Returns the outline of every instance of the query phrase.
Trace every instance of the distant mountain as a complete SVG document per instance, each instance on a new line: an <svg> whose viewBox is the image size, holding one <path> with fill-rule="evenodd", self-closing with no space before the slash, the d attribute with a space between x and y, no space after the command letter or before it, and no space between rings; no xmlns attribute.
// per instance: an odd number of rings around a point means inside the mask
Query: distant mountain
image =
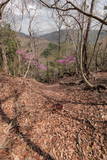
<svg viewBox="0 0 107 160"><path fill-rule="evenodd" d="M89 33L89 41L91 42L95 42L96 38L97 38L98 30L91 30ZM101 40L107 38L107 32L105 31L101 31L99 40Z"/></svg>
<svg viewBox="0 0 107 160"><path fill-rule="evenodd" d="M59 35L58 31L53 31L55 32L48 33L40 36L40 37L52 42L56 42L57 44L59 37ZM66 31L65 30L61 30L61 42L64 42L66 37Z"/></svg>
<svg viewBox="0 0 107 160"><path fill-rule="evenodd" d="M59 38L59 34L58 31L54 31L56 32L50 32L52 33L45 34L41 36L40 37L52 42L56 42L57 43ZM91 30L89 33L89 41L93 43L94 42L95 42L98 32L98 30ZM66 39L66 34L67 36L66 30L61 30L61 42L64 42ZM106 37L107 37L107 32L106 31L102 31L100 34L100 40ZM72 35L72 30L71 33Z"/></svg>
<svg viewBox="0 0 107 160"><path fill-rule="evenodd" d="M21 35L19 36L28 37L30 36L26 34L21 32L16 32L19 34Z"/></svg>

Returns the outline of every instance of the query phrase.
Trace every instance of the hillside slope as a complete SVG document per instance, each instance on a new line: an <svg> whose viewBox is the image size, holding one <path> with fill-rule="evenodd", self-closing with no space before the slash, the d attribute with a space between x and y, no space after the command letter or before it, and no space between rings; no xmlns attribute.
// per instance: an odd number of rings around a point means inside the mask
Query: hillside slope
<svg viewBox="0 0 107 160"><path fill-rule="evenodd" d="M27 50L31 50L30 47L31 40L30 37L22 33L16 33L17 40L19 41L21 46L20 47ZM34 37L35 45L35 49L38 53L38 54L42 53L45 48L47 48L47 47L49 43L49 41L43 38L40 38Z"/></svg>
<svg viewBox="0 0 107 160"><path fill-rule="evenodd" d="M99 159L105 160L107 156L107 127L106 123L107 119L107 105L103 105L107 100L106 93L107 95L107 90L101 94L96 92L86 91L82 90L80 86L65 86L57 84L52 85L48 85L42 84L32 79L28 79L8 76L3 74L0 74L0 135L0 160L23 160L27 159L38 160L81 160Z"/></svg>
<svg viewBox="0 0 107 160"><path fill-rule="evenodd" d="M58 31L56 31L54 32L42 35L41 38L43 38L49 41L56 42L58 42L59 37L58 33L59 35ZM98 32L97 30L93 30L89 32L89 41L93 43L94 42L95 42ZM61 42L64 42L66 38L67 32L66 34L66 30L61 30ZM106 31L102 31L100 35L100 40L102 39L106 39L105 38L107 39L107 33ZM74 39L74 34L73 36ZM72 32L74 33L74 31Z"/></svg>

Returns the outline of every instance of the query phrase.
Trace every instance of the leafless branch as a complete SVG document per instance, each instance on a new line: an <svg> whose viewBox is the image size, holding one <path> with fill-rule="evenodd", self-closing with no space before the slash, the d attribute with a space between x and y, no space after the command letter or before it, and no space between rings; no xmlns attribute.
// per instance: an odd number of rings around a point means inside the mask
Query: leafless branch
<svg viewBox="0 0 107 160"><path fill-rule="evenodd" d="M6 1L1 3L0 6L0 19L2 19L2 17L3 11L8 2L10 2L10 0L8 0Z"/></svg>
<svg viewBox="0 0 107 160"><path fill-rule="evenodd" d="M89 17L92 18L93 18L101 23L105 25L107 25L107 21L106 21L103 19L93 14L89 13L86 12L79 8L70 1L66 0L66 4L65 2L64 8L63 6L61 7L56 6L55 3L51 5L47 3L42 0L39 0L44 6L49 8L54 9L60 10L65 12L68 11L72 10L76 10L84 15ZM65 5L67 6L69 4L72 6L70 7L66 7L65 9Z"/></svg>

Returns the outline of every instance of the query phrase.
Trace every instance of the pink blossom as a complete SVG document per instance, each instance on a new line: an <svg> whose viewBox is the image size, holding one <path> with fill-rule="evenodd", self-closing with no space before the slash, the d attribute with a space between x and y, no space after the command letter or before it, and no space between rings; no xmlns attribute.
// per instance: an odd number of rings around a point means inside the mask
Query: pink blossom
<svg viewBox="0 0 107 160"><path fill-rule="evenodd" d="M31 61L31 64L36 66L36 68L43 70L47 70L47 68L44 64L40 64L37 60L36 58L35 60L35 55L31 53L29 53L25 50L17 50L16 53L17 54L21 56L27 63L30 61Z"/></svg>
<svg viewBox="0 0 107 160"><path fill-rule="evenodd" d="M38 66L38 69L44 70L47 70L47 67L43 64L38 64L37 68Z"/></svg>
<svg viewBox="0 0 107 160"><path fill-rule="evenodd" d="M21 55L25 54L26 51L24 50L18 50L17 49L16 54Z"/></svg>
<svg viewBox="0 0 107 160"><path fill-rule="evenodd" d="M63 64L69 64L67 63L75 62L76 58L73 56L70 56L66 57L67 58L57 60L56 62Z"/></svg>
<svg viewBox="0 0 107 160"><path fill-rule="evenodd" d="M36 65L37 67L37 61L33 60L31 61L32 65Z"/></svg>
<svg viewBox="0 0 107 160"><path fill-rule="evenodd" d="M65 59L60 59L56 61L56 62L64 64L65 63Z"/></svg>
<svg viewBox="0 0 107 160"><path fill-rule="evenodd" d="M27 54L22 55L22 59L23 58L26 60L32 60L34 57L34 55L30 53L25 53Z"/></svg>
<svg viewBox="0 0 107 160"><path fill-rule="evenodd" d="M73 56L69 56L65 58L66 64L71 62L75 62L76 58Z"/></svg>

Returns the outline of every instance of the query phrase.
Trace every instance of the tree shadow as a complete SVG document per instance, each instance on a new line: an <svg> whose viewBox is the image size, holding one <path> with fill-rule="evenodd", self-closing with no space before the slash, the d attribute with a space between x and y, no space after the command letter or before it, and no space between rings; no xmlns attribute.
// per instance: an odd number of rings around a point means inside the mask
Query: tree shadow
<svg viewBox="0 0 107 160"><path fill-rule="evenodd" d="M84 102L78 101L78 102L70 100L58 100L52 97L46 96L46 95L42 93L42 96L48 100L48 102L53 103L51 104L58 103L63 105L64 104L70 104L68 103L77 105L79 104L86 105L98 106L101 105L103 106L107 105L107 102L100 103L94 102Z"/></svg>
<svg viewBox="0 0 107 160"><path fill-rule="evenodd" d="M12 128L16 135L17 134L20 138L24 139L23 140L29 147L31 149L35 152L37 153L45 159L43 160L55 160L51 155L41 149L40 147L30 140L26 134L23 134L22 130L21 132L20 129L21 127L19 125L17 119L17 115L14 119L10 119L3 110L1 106L3 102L4 102L13 97L15 97L17 99L20 94L20 93L17 94L12 96L11 94L10 96L5 98L5 99L0 100L0 114L1 118L5 123L10 124L11 122Z"/></svg>

